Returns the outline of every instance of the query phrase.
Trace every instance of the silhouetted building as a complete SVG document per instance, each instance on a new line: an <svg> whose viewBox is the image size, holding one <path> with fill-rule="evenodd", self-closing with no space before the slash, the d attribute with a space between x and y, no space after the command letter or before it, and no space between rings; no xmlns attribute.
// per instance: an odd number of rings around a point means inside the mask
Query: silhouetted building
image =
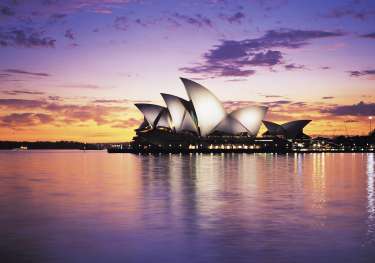
<svg viewBox="0 0 375 263"><path fill-rule="evenodd" d="M293 121L282 124L277 124L273 122L267 121L263 121L264 125L266 126L267 130L263 135L264 136L275 136L288 139L305 139L310 138L309 136L303 133L303 128L312 120L295 120L297 121Z"/></svg>

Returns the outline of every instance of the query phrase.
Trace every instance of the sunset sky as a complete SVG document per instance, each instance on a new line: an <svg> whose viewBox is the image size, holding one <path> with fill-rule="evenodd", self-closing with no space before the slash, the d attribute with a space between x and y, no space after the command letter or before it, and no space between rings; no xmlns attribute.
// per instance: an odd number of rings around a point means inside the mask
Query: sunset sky
<svg viewBox="0 0 375 263"><path fill-rule="evenodd" d="M280 123L300 118L313 120L305 129L305 134L314 135L367 134L370 127L368 116L375 114L375 1L355 0L320 1L290 0L196 0L188 1L164 0L0 0L0 140L76 140L86 142L112 142L129 141L134 135L133 131L141 122L142 116L134 106L135 102L151 102L164 105L159 92L169 93L188 98L179 77L190 78L209 88L224 102L228 112L241 106L257 104L267 105L269 110L265 119Z"/></svg>

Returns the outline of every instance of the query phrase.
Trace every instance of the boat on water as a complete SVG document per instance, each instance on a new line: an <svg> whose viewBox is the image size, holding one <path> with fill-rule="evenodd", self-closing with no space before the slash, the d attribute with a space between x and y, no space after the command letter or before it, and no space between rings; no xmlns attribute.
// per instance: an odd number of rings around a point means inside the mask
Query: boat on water
<svg viewBox="0 0 375 263"><path fill-rule="evenodd" d="M12 149L15 151L23 151L28 150L28 147L26 146L21 146L17 148Z"/></svg>

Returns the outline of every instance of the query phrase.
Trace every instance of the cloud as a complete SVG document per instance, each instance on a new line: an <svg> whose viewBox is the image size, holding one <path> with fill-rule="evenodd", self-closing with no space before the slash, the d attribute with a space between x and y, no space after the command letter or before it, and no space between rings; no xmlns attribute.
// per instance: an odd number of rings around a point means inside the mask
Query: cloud
<svg viewBox="0 0 375 263"><path fill-rule="evenodd" d="M219 17L225 21L226 21L232 24L241 24L243 20L246 16L245 15L242 11L239 11L230 16L222 14Z"/></svg>
<svg viewBox="0 0 375 263"><path fill-rule="evenodd" d="M29 10L32 15L40 17L47 17L49 21L53 23L58 21L62 19L71 14L81 12L102 14L106 15L111 14L113 9L121 8L127 5L132 2L142 2L137 0L30 0L26 1L22 0L10 0L15 8L19 8L21 11L25 10Z"/></svg>
<svg viewBox="0 0 375 263"><path fill-rule="evenodd" d="M101 87L97 85L93 84L66 84L64 85L59 85L59 87L68 88L87 89L100 89Z"/></svg>
<svg viewBox="0 0 375 263"><path fill-rule="evenodd" d="M232 101L223 101L223 105L225 109L229 112L242 108L255 105L259 105L259 103L254 101L236 101L230 100Z"/></svg>
<svg viewBox="0 0 375 263"><path fill-rule="evenodd" d="M17 115L13 115L2 120L5 122L10 123L12 127L18 126L16 124L19 120L21 127L28 120L30 125L38 125L44 120L42 115L37 114L47 114L53 117L54 121L50 124L57 126L69 124L80 124L91 121L97 124L95 125L113 125L117 124L123 119L120 117L125 115L129 110L128 106L96 105L91 103L83 104L66 104L59 96L58 99L51 100L51 98L47 99L32 100L26 99L0 99L0 106L1 112L8 112L17 113ZM40 122L35 121L36 118L40 118ZM21 115L24 113L34 113L32 114L27 114Z"/></svg>
<svg viewBox="0 0 375 263"><path fill-rule="evenodd" d="M0 107L7 108L12 110L17 109L29 109L40 108L47 104L44 101L40 100L19 99L0 99Z"/></svg>
<svg viewBox="0 0 375 263"><path fill-rule="evenodd" d="M0 73L0 79L7 78L11 76L12 75L8 74Z"/></svg>
<svg viewBox="0 0 375 263"><path fill-rule="evenodd" d="M279 51L266 50L268 51L263 52L255 53L251 59L241 62L245 65L264 66L273 66L281 63L282 61L282 53Z"/></svg>
<svg viewBox="0 0 375 263"><path fill-rule="evenodd" d="M330 96L325 96L323 97L322 98L322 99L327 100L328 99L332 99L336 97Z"/></svg>
<svg viewBox="0 0 375 263"><path fill-rule="evenodd" d="M321 17L338 19L348 17L355 19L361 20L363 21L375 15L375 10L372 8L361 6L358 4L348 4L350 5L340 6L335 8L331 10L327 13L322 15L323 16Z"/></svg>
<svg viewBox="0 0 375 263"><path fill-rule="evenodd" d="M53 122L53 119L51 115L42 113L14 113L0 117L0 124L6 127L21 127L39 125L43 124L47 124Z"/></svg>
<svg viewBox="0 0 375 263"><path fill-rule="evenodd" d="M7 69L3 70L3 72L15 74L27 75L32 76L44 77L48 77L51 76L50 74L46 73L37 72L33 72L17 69Z"/></svg>
<svg viewBox="0 0 375 263"><path fill-rule="evenodd" d="M59 96L48 96L48 99L54 101L59 101L63 99Z"/></svg>
<svg viewBox="0 0 375 263"><path fill-rule="evenodd" d="M293 70L306 69L306 66L302 65L298 65L293 63L289 64L288 64L283 67L287 70Z"/></svg>
<svg viewBox="0 0 375 263"><path fill-rule="evenodd" d="M59 22L68 16L66 15L68 14L60 13L53 13L55 14L51 14L48 19L48 24L54 24Z"/></svg>
<svg viewBox="0 0 375 263"><path fill-rule="evenodd" d="M321 112L324 113L328 113L332 115L339 116L370 116L375 115L375 103L366 103L362 101L357 104L349 105L339 105L331 107L327 109L322 109Z"/></svg>
<svg viewBox="0 0 375 263"><path fill-rule="evenodd" d="M269 107L278 107L282 105L290 104L293 102L289 100L276 100L278 101L264 102L266 103L263 103Z"/></svg>
<svg viewBox="0 0 375 263"><path fill-rule="evenodd" d="M173 23L175 26L179 26L183 25L180 23L183 23L191 25L199 28L206 27L212 27L212 21L207 17L200 14L198 14L191 16L186 15L175 12L172 16L168 18L168 21Z"/></svg>
<svg viewBox="0 0 375 263"><path fill-rule="evenodd" d="M118 16L120 17L116 17L114 21L114 28L118 30L124 31L128 30L129 26L129 21L127 17L123 16Z"/></svg>
<svg viewBox="0 0 375 263"><path fill-rule="evenodd" d="M315 30L302 30L283 29L279 30L272 30L268 31L262 36L258 38L246 39L238 41L236 40L223 40L212 48L202 56L203 61L191 67L184 67L179 70L188 73L208 75L213 77L222 76L250 76L255 74L255 70L248 67L271 67L279 64L283 64L283 55L279 50L273 50L277 48L290 49L296 49L308 45L312 40L317 39L343 36L344 34L340 32L334 32ZM298 67L294 64L289 64L289 68L293 66Z"/></svg>
<svg viewBox="0 0 375 263"><path fill-rule="evenodd" d="M347 72L351 75L349 76L355 77L370 76L374 76L375 74L375 69L371 69L373 70L366 70L358 71L360 70L349 71Z"/></svg>
<svg viewBox="0 0 375 263"><path fill-rule="evenodd" d="M303 107L307 105L307 103L305 102L294 102L290 104L293 106L302 107Z"/></svg>
<svg viewBox="0 0 375 263"><path fill-rule="evenodd" d="M360 37L367 38L375 39L375 32L371 33L367 33L369 34L360 35L362 36Z"/></svg>
<svg viewBox="0 0 375 263"><path fill-rule="evenodd" d="M91 102L95 103L104 104L119 103L125 103L129 102L129 100L123 99L98 99Z"/></svg>
<svg viewBox="0 0 375 263"><path fill-rule="evenodd" d="M37 48L41 47L48 48L54 48L55 46L56 40L50 37L44 36L44 31L38 31L34 29L30 28L14 28L6 29L0 28L0 47L14 47Z"/></svg>
<svg viewBox="0 0 375 263"><path fill-rule="evenodd" d="M23 94L28 95L43 95L46 93L38 91L21 90L6 90L2 91L3 94L10 95L25 95Z"/></svg>
<svg viewBox="0 0 375 263"><path fill-rule="evenodd" d="M74 40L75 38L75 36L72 30L73 29L69 29L65 31L64 36L66 38L71 39L69 40Z"/></svg>
<svg viewBox="0 0 375 263"><path fill-rule="evenodd" d="M227 82L240 82L247 81L247 79L245 78L238 78L234 79L230 79L224 80Z"/></svg>
<svg viewBox="0 0 375 263"><path fill-rule="evenodd" d="M0 15L9 16L14 16L15 14L14 10L7 6L0 6Z"/></svg>
<svg viewBox="0 0 375 263"><path fill-rule="evenodd" d="M269 95L261 95L264 96L266 98L280 98L284 96L271 94Z"/></svg>
<svg viewBox="0 0 375 263"><path fill-rule="evenodd" d="M260 5L263 10L269 12L274 10L279 9L287 5L288 4L288 0L258 0L254 1L256 2Z"/></svg>
<svg viewBox="0 0 375 263"><path fill-rule="evenodd" d="M247 77L252 75L255 74L255 70L247 69L249 70L243 70L234 66L226 65L217 65L213 64L213 65L208 64L206 65L200 65L193 67L186 67L180 68L180 70L186 73L197 74L201 74L205 75L208 74L213 76L214 77Z"/></svg>
<svg viewBox="0 0 375 263"><path fill-rule="evenodd" d="M110 7L104 6L99 6L94 8L93 7L93 11L96 13L101 14L112 14L112 9Z"/></svg>
<svg viewBox="0 0 375 263"><path fill-rule="evenodd" d="M120 121L110 127L114 128L121 128L126 129L139 126L141 124L142 120L143 119L139 119L132 118L122 121Z"/></svg>

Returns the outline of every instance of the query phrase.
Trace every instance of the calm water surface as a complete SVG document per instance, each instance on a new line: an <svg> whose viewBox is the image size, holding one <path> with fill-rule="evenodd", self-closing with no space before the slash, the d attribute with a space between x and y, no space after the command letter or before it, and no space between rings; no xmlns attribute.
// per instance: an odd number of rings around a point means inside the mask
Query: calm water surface
<svg viewBox="0 0 375 263"><path fill-rule="evenodd" d="M21 152L1 151L0 156L0 262L375 262L375 154L313 154L279 155L264 154L184 155L142 156L127 154L108 154L104 152L58 151L29 151Z"/></svg>

